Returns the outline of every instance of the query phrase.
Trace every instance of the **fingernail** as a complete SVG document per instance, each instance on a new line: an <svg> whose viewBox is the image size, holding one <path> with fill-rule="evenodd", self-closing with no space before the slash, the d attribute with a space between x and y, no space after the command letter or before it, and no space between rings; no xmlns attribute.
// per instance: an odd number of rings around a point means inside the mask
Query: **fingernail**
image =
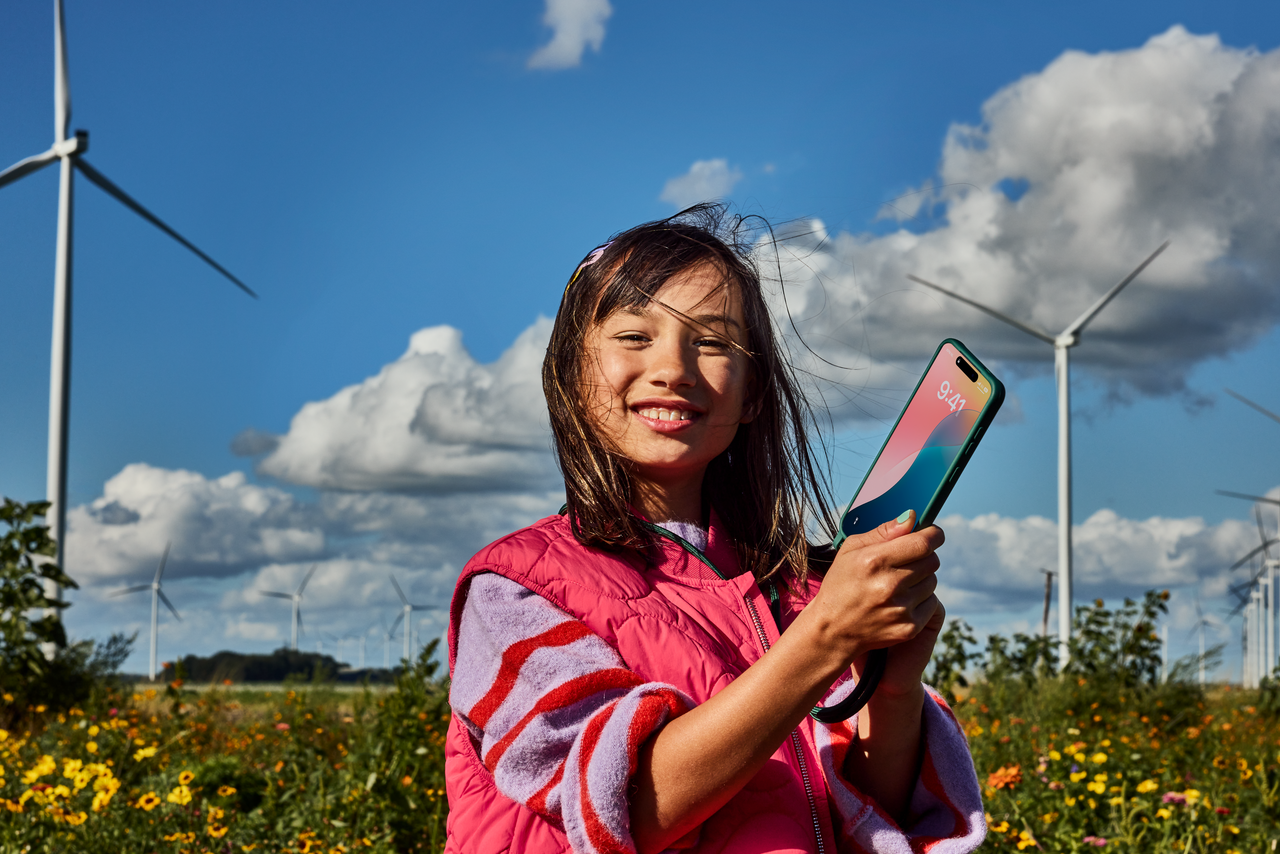
<svg viewBox="0 0 1280 854"><path fill-rule="evenodd" d="M899 516L896 521L899 524L905 524L910 518L912 513L912 509L908 509Z"/></svg>

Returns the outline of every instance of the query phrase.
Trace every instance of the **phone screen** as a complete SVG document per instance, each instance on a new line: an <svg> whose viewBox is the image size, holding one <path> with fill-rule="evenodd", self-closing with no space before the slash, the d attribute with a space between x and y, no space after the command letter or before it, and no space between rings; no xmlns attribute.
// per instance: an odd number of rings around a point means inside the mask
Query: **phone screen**
<svg viewBox="0 0 1280 854"><path fill-rule="evenodd" d="M926 373L846 513L841 527L845 536L868 531L910 509L914 509L919 519L944 481L950 468L978 421L993 392L992 385L951 343L944 343ZM973 379L961 368L960 359L973 373Z"/></svg>

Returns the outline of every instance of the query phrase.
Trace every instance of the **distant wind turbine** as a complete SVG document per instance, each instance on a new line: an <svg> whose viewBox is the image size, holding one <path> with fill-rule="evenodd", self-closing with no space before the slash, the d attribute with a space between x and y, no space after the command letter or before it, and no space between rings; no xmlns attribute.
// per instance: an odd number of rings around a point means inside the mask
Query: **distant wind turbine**
<svg viewBox="0 0 1280 854"><path fill-rule="evenodd" d="M171 543L167 543L164 550L152 583L143 585L137 585L113 592L110 596L120 596L145 590L152 590L149 673L149 680L155 681L158 670L157 655L158 633L158 605L161 600L180 622L181 618L175 608L162 591L161 580L167 561Z"/></svg>
<svg viewBox="0 0 1280 854"><path fill-rule="evenodd" d="M1198 672L1198 684L1203 687L1206 683L1205 660L1206 649L1205 640L1205 628L1220 625L1217 620L1206 616L1203 612L1198 597L1195 603L1197 617L1197 621L1194 628L1197 630L1199 643Z"/></svg>
<svg viewBox="0 0 1280 854"><path fill-rule="evenodd" d="M54 562L63 565L66 520L70 361L72 286L73 186L74 170L79 170L86 178L187 248L251 296L257 297L245 284L127 194L83 158L88 146L88 131L77 130L69 137L70 115L70 95L64 19L63 0L54 0L55 46L55 90L54 94L55 136L53 146L45 152L23 159L0 173L0 188L34 173L56 161L60 162L60 181L56 251L47 474L47 496L51 504L48 514L50 533L55 545ZM44 583L45 597L60 599L58 584L47 579ZM45 616L61 619L57 608L45 610ZM52 648L45 648L45 655L52 655Z"/></svg>
<svg viewBox="0 0 1280 854"><path fill-rule="evenodd" d="M1134 270L1106 293L1056 336L1010 317L994 309L914 275L907 275L909 279L958 300L1053 346L1055 355L1055 375L1059 402L1058 513L1059 644L1060 648L1059 668L1066 668L1069 658L1073 596L1072 551L1072 490L1071 469L1069 349L1077 345L1085 327L1121 290L1131 282L1168 247L1170 241L1166 240Z"/></svg>
<svg viewBox="0 0 1280 854"><path fill-rule="evenodd" d="M300 606L305 588L318 567L313 564L296 590L293 594L274 591L257 591L262 595L291 600L292 606L291 647L294 651L298 651L298 644L299 634L302 627L302 618L300 610Z"/></svg>
<svg viewBox="0 0 1280 854"><path fill-rule="evenodd" d="M390 579L403 605L401 613L393 624L391 630L392 634L403 621L405 630L404 639L404 658L408 667L412 662L412 619L411 615L413 611L424 610L429 610L430 606L410 604L407 598L393 575L389 574Z"/></svg>

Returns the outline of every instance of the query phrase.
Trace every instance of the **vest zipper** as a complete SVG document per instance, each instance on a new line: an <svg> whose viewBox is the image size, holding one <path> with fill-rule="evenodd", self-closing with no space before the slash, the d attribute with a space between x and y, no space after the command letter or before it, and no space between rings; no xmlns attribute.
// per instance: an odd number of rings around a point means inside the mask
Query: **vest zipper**
<svg viewBox="0 0 1280 854"><path fill-rule="evenodd" d="M792 746L796 756L803 784L810 808L817 845L818 854L825 854L825 850L813 788L805 760L801 738L798 728L791 733ZM770 647L764 627L757 609L749 596L744 596L744 600L747 606L764 651L768 652Z"/></svg>

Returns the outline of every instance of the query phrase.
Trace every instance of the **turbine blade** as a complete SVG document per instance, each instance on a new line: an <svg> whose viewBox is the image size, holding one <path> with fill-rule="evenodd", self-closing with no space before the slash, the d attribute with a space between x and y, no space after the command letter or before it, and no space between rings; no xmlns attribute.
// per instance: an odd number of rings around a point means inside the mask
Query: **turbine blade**
<svg viewBox="0 0 1280 854"><path fill-rule="evenodd" d="M18 180L41 169L57 160L58 156L52 148L50 150L24 159L12 165L0 173L0 187Z"/></svg>
<svg viewBox="0 0 1280 854"><path fill-rule="evenodd" d="M67 139L71 111L64 17L63 0L56 0L55 7L55 126L56 140L61 141Z"/></svg>
<svg viewBox="0 0 1280 854"><path fill-rule="evenodd" d="M146 585L137 585L112 592L108 595L112 597L116 597L132 593L151 589L152 585L148 584Z"/></svg>
<svg viewBox="0 0 1280 854"><path fill-rule="evenodd" d="M171 542L167 542L157 569L154 581L157 585L159 583L166 565L167 559L171 546Z"/></svg>
<svg viewBox="0 0 1280 854"><path fill-rule="evenodd" d="M393 574L389 574L389 577L399 597L404 605L409 606L410 604L395 578Z"/></svg>
<svg viewBox="0 0 1280 854"><path fill-rule="evenodd" d="M388 631L387 636L389 638L393 637L396 630L400 625L404 618L403 612L401 612L393 623Z"/></svg>
<svg viewBox="0 0 1280 854"><path fill-rule="evenodd" d="M1264 556L1269 561L1271 556L1267 547L1267 539L1263 525L1261 510L1259 506L1255 504L1255 514L1260 540L1264 545Z"/></svg>
<svg viewBox="0 0 1280 854"><path fill-rule="evenodd" d="M297 595L301 596L310 579L315 572L318 565L313 564L308 571L297 590Z"/></svg>
<svg viewBox="0 0 1280 854"><path fill-rule="evenodd" d="M303 614L299 606L297 613L297 622L299 635L303 634L304 630Z"/></svg>
<svg viewBox="0 0 1280 854"><path fill-rule="evenodd" d="M1280 499L1275 499L1266 497L1223 490L1215 490L1215 494L1230 497L1234 497L1246 500L1280 505Z"/></svg>
<svg viewBox="0 0 1280 854"><path fill-rule="evenodd" d="M1270 411L1230 389L1224 388L1224 391L1233 397L1249 406L1264 415L1280 423L1280 416ZM0 178L4 178L1 174Z"/></svg>
<svg viewBox="0 0 1280 854"><path fill-rule="evenodd" d="M175 608L165 595L162 590L157 590L158 597L168 608L174 616L180 622L182 618Z"/></svg>
<svg viewBox="0 0 1280 854"><path fill-rule="evenodd" d="M158 218L94 168L83 157L73 159L76 167L90 180L106 192L183 245L235 284L245 292L256 299L258 295L240 280L185 238Z"/></svg>
<svg viewBox="0 0 1280 854"><path fill-rule="evenodd" d="M1064 335L1076 335L1126 286L1133 280L1170 245L1170 241L1166 240L1149 256L1127 276L1100 298L1063 332Z"/></svg>
<svg viewBox="0 0 1280 854"><path fill-rule="evenodd" d="M1230 567L1230 571L1238 568L1250 560L1255 556L1265 551L1267 547L1276 541L1264 541L1260 546L1256 547Z"/></svg>
<svg viewBox="0 0 1280 854"><path fill-rule="evenodd" d="M967 304L1026 333L1042 340L1050 344L1054 344L1054 339L1051 335L1012 318L982 304L914 275L907 275L909 279Z"/></svg>
<svg viewBox="0 0 1280 854"><path fill-rule="evenodd" d="M260 595L291 600L294 598L292 594L270 591L264 591L258 590Z"/></svg>

